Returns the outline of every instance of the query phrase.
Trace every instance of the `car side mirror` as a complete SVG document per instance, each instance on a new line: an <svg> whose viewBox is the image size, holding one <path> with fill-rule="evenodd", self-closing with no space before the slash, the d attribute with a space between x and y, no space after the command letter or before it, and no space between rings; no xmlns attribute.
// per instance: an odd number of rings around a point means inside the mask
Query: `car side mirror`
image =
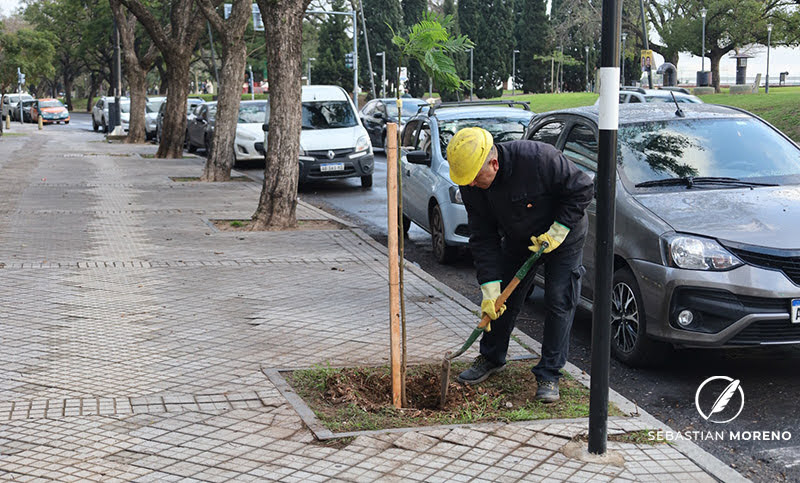
<svg viewBox="0 0 800 483"><path fill-rule="evenodd" d="M267 123L263 123L265 124L262 124L262 131L267 132L269 129L269 125Z"/></svg>
<svg viewBox="0 0 800 483"><path fill-rule="evenodd" d="M373 117L376 119L384 119L384 114L381 112L375 112L374 114L373 112Z"/></svg>
<svg viewBox="0 0 800 483"><path fill-rule="evenodd" d="M431 165L431 158L430 154L426 151L420 150L415 150L407 153L406 157L408 162L412 164L424 165L430 167Z"/></svg>

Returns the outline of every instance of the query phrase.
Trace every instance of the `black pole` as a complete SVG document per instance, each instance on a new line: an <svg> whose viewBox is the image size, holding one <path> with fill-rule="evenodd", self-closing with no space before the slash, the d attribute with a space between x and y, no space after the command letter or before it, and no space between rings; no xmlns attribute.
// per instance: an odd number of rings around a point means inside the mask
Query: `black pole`
<svg viewBox="0 0 800 483"><path fill-rule="evenodd" d="M614 226L615 220L616 156L619 107L619 46L622 2L615 0L604 0L602 12L600 87L598 172L596 179L597 212L595 259L596 264L591 353L590 411L588 449L590 453L601 454L606 453L608 408L611 318L611 301L613 277Z"/></svg>
<svg viewBox="0 0 800 483"><path fill-rule="evenodd" d="M113 86L115 101L113 107L114 113L109 116L113 122L108 123L110 130L108 134L121 124L120 108L121 86L121 65L119 42L119 33L116 19L113 20L113 33L114 37L113 41L113 57L114 55L113 64L114 73L113 78L114 86Z"/></svg>
<svg viewBox="0 0 800 483"><path fill-rule="evenodd" d="M649 50L648 29L646 19L645 17L644 0L640 0L640 4L642 23L643 38L644 46L645 50ZM648 81L650 89L653 89L652 70L652 65L651 67L647 67Z"/></svg>

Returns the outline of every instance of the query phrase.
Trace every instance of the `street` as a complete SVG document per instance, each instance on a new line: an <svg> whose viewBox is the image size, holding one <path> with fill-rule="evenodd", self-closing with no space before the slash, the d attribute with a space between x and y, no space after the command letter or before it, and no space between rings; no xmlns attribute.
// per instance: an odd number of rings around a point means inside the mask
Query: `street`
<svg viewBox="0 0 800 483"><path fill-rule="evenodd" d="M675 350L667 367L648 369L632 369L612 360L611 387L678 431L790 431L793 437L787 441L695 441L698 445L732 466L746 477L758 481L800 480L800 418L797 411L797 397L800 385L795 373L800 356L800 347L774 346L750 350ZM299 190L300 199L329 211L358 225L378 242L386 244L386 160L382 153L375 153L374 187L367 189L361 188L358 178L309 184ZM429 234L413 224L405 244L405 255L408 262L417 264L439 280L479 305L480 297L470 256L466 250L456 264L445 266L435 262L432 255ZM706 378L720 375L739 379L745 396L744 408L738 419L726 424L715 424L704 421L695 408L695 391ZM591 313L578 310L571 338L571 362L590 373ZM518 319L518 328L535 339L542 340L541 289L536 289ZM91 131L91 117L83 113L73 113L71 124L44 127L66 136L72 130ZM237 169L253 178L262 179L264 170L255 165ZM104 139L98 132L97 141Z"/></svg>

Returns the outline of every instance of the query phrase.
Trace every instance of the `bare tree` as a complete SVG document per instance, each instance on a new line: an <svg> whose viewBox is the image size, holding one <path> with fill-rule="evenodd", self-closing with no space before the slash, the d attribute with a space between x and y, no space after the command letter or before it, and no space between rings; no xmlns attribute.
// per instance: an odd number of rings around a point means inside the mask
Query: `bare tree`
<svg viewBox="0 0 800 483"><path fill-rule="evenodd" d="M257 0L265 25L267 59L269 64L270 116L264 180L259 205L253 217L254 229L291 227L296 224L297 189L299 171L298 159L301 129L301 70L302 28L303 16L310 0Z"/></svg>
<svg viewBox="0 0 800 483"><path fill-rule="evenodd" d="M217 38L221 46L221 62L219 91L215 126L212 140L202 178L203 181L228 181L234 161L234 141L236 132L241 94L241 81L245 68L247 54L244 36L251 10L252 0L237 0L233 2L230 18L225 20L217 13L211 0L197 0L201 10L218 34Z"/></svg>
<svg viewBox="0 0 800 483"><path fill-rule="evenodd" d="M168 109L164 113L162 137L156 156L162 158L182 158L186 127L187 98L189 91L189 67L196 44L205 27L204 22L198 21L200 14L194 0L175 0L169 4L168 10L163 17L169 23L162 25L159 17L140 0L118 0L137 18L161 53L167 68L166 76L169 89Z"/></svg>
<svg viewBox="0 0 800 483"><path fill-rule="evenodd" d="M145 114L147 98L146 85L146 75L153 67L159 55L158 48L150 41L147 50L140 54L142 39L136 40L136 30L137 22L136 17L123 8L119 0L110 0L111 9L117 23L122 50L122 58L125 65L125 71L131 95L129 131L125 142L132 143L143 143L146 137L145 126Z"/></svg>

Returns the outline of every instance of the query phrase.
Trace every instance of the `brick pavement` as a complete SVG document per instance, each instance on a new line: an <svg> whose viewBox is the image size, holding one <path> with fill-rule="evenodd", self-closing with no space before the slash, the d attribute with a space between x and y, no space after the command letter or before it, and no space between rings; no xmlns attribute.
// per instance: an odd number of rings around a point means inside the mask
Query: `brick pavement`
<svg viewBox="0 0 800 483"><path fill-rule="evenodd" d="M73 132L68 136L26 125L22 135L0 140L0 468L1 480L268 481L375 481L526 481L549 480L592 481L714 481L697 465L673 447L611 443L609 447L626 455L626 466L586 464L563 456L559 450L573 436L586 432L586 422L540 422L363 434L341 449L317 443L298 415L261 371L265 368L302 368L325 362L335 365L378 364L388 361L386 256L358 229L281 232L219 232L208 220L250 218L262 187L257 183L180 183L170 178L198 176L203 168L199 159L163 160L141 157L156 148L102 143L98 134ZM415 269L405 277L410 363L437 360L471 332L474 308ZM617 431L644 429L649 426L633 417L611 420ZM329 215L301 202L297 215L302 220L325 219ZM528 354L514 342L511 355ZM345 307L359 307L351 316Z"/></svg>

